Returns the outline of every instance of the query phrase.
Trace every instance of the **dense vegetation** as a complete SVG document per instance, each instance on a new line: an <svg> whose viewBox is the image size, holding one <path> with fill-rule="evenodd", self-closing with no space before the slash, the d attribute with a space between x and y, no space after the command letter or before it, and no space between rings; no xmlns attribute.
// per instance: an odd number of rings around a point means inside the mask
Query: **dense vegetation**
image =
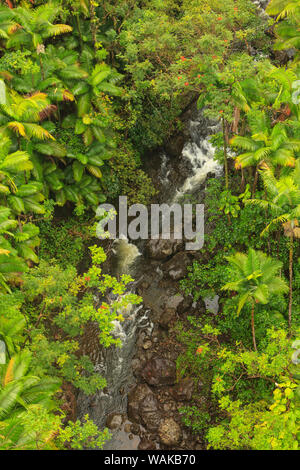
<svg viewBox="0 0 300 470"><path fill-rule="evenodd" d="M94 372L93 363L82 345L90 321L98 325L100 346L120 345L111 333L115 319L122 319L121 310L142 300L125 289L132 279L123 275L120 280L103 273L101 265L107 259L103 249L95 243L94 212L101 201L112 201L120 194L129 196L131 202L149 203L155 192L151 180L141 169L141 158L182 128L181 114L195 99L208 117L221 122L222 131L212 136L217 158L224 166L226 178L211 181L205 198L212 230L205 245L206 263L194 263L180 288L196 300L212 292L220 294L221 315L208 315L190 319L190 328L177 324L178 339L185 347L177 362L178 374L205 378L212 409L203 411L199 405L182 409L184 423L202 436L209 449L297 449L299 445L299 345L300 269L298 248L300 207L300 0L272 0L267 11L273 19L263 20L250 0L107 0L101 2L90 0L1 0L0 9L0 338L6 345L6 363L0 365L0 449L46 449L102 447L109 432L100 432L88 416L81 424L65 407L67 392L78 389L89 395L105 387L105 380ZM114 302L104 301L107 292L113 293ZM95 307L94 295L97 291L101 303ZM83 263L89 245L89 262Z"/></svg>

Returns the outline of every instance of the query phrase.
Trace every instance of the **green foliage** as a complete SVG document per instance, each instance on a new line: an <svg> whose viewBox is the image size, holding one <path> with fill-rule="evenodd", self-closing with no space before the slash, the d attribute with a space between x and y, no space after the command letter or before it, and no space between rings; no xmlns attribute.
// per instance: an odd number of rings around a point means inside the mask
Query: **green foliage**
<svg viewBox="0 0 300 470"><path fill-rule="evenodd" d="M201 433L208 425L211 419L209 413L201 411L195 406L186 406L188 407L183 407L178 410L182 416L182 421L184 425L191 428L193 432L197 433Z"/></svg>
<svg viewBox="0 0 300 470"><path fill-rule="evenodd" d="M251 133L251 137L236 136L232 141L233 146L247 151L236 158L236 168L244 168L253 165L260 167L264 165L270 168L278 166L293 167L295 164L294 154L300 150L300 141L291 138L288 134L288 127L282 123L278 123L271 129L269 120L265 113L254 110L248 112L248 117Z"/></svg>
<svg viewBox="0 0 300 470"><path fill-rule="evenodd" d="M86 445L93 447L102 447L108 436L107 431L99 433L95 425L88 420L82 424L78 422L63 426L63 415L53 415L52 413L59 410L60 403L54 395L58 392L62 380L69 383L88 394L93 394L98 390L106 386L106 382L99 374L94 372L94 366L90 358L80 352L81 339L88 324L94 323L95 337L100 345L107 347L112 345L121 346L120 340L111 335L115 320L123 321L122 312L131 305L142 301L139 297L126 291L127 284L133 280L128 276L123 275L119 281L103 273L100 267L106 257L102 248L90 246L92 264L88 271L78 276L74 267L61 268L57 263L41 260L40 265L23 277L22 293L4 294L0 297L0 338L6 344L9 361L0 368L0 408L1 448L54 448L59 443L78 449ZM99 296L103 299L100 306L95 304L92 293L97 288ZM114 300L105 302L108 293L113 294ZM32 425L37 412L42 418ZM12 439L12 429L16 429ZM27 432L31 424L32 430Z"/></svg>
<svg viewBox="0 0 300 470"><path fill-rule="evenodd" d="M280 383L274 392L274 402L270 407L266 402L262 401L241 407L241 401L232 401L226 397L219 401L221 409L227 413L230 420L227 425L219 425L210 429L207 436L209 443L209 447L216 449L234 449L269 450L296 450L300 447L297 437L299 434L299 410L295 404L290 399L293 395L293 390L296 385L287 381L286 383Z"/></svg>
<svg viewBox="0 0 300 470"><path fill-rule="evenodd" d="M101 270L105 257L103 250L95 245L86 254L86 244L91 238L89 226L99 203L127 194L131 203L150 203L155 192L151 181L140 167L146 150L159 146L183 128L179 116L195 99L206 116L222 124L222 130L211 137L219 162L225 165L225 191L222 178L211 181L206 192L207 222L206 245L180 286L196 300L217 294L221 297L219 313L190 317L176 326L177 337L183 348L177 360L178 377L192 377L195 383L202 382L202 393L195 392L191 403L181 409L184 423L215 449L298 449L299 432L299 377L293 341L298 325L300 272L296 248L299 235L299 130L300 108L298 100L299 64L299 0L271 0L267 10L275 19L268 21L256 14L256 6L249 0L199 0L135 2L131 0L97 2L85 0L7 0L0 5L0 338L6 345L6 364L0 366L0 449L62 449L102 448L109 431L99 431L86 415L82 423L69 421L61 411L65 384L90 395L105 387L105 380L94 371L94 363L81 349L88 329L92 329L96 347L122 346L112 333L115 320L122 321L124 311L142 300L126 290L133 279L124 275L118 280ZM295 51L291 61L284 54L275 58L276 66L268 58L272 39L264 31L275 23L276 49ZM75 217L57 220L55 206L66 206L65 213L74 210ZM241 170L242 182L231 168L230 144L234 152L235 170ZM249 330L250 313L254 346L252 351ZM289 274L289 289L283 279ZM283 229L285 237L280 237L279 227Z"/></svg>
<svg viewBox="0 0 300 470"><path fill-rule="evenodd" d="M139 154L131 146L122 144L120 143L119 154L109 162L110 171L104 174L103 182L103 186L105 190L111 197L115 197L119 194L127 194L130 205L138 203L143 204L148 204L156 193L151 180L139 167Z"/></svg>
<svg viewBox="0 0 300 470"><path fill-rule="evenodd" d="M65 445L65 443L69 443L71 449L79 450L87 447L90 449L102 449L106 441L109 439L110 435L109 431L106 429L100 434L96 425L89 419L87 414L84 418L84 422L82 424L78 419L75 423L69 422L67 426L60 430L58 441L59 441L61 445Z"/></svg>
<svg viewBox="0 0 300 470"><path fill-rule="evenodd" d="M276 21L287 19L277 25L275 29L277 37L278 38L275 46L277 50L283 50L291 48L295 48L297 51L295 59L295 62L298 63L299 58L300 38L299 33L300 11L299 0L283 0L285 1L272 0L268 6L267 11L270 15L277 17Z"/></svg>
<svg viewBox="0 0 300 470"><path fill-rule="evenodd" d="M275 293L279 294L287 292L288 288L284 280L276 275L282 266L281 262L268 257L262 252L254 250L250 248L248 254L236 253L232 256L226 258L231 265L230 279L232 280L222 287L223 290L237 291L240 297L237 313L238 315L247 301L265 304L269 302L270 296Z"/></svg>
<svg viewBox="0 0 300 470"><path fill-rule="evenodd" d="M241 201L244 202L250 197L249 185L247 185L244 193L237 196L234 195L228 190L223 191L220 196L220 210L224 211L224 214L230 216L237 217L240 210L239 200L243 200Z"/></svg>
<svg viewBox="0 0 300 470"><path fill-rule="evenodd" d="M49 220L42 221L39 223L41 243L39 247L39 256L48 262L54 259L64 268L68 266L73 266L78 267L80 263L84 262L85 268L89 261L90 258L86 252L86 244L90 242L91 238L91 232L90 228L92 221L87 220L87 213L85 216L73 217L68 218L67 220L63 219L54 222ZM86 260L83 259L86 255Z"/></svg>
<svg viewBox="0 0 300 470"><path fill-rule="evenodd" d="M1 428L0 442L1 450L58 450L67 448L72 449L81 450L87 447L101 449L106 441L108 440L110 435L107 429L100 433L94 423L86 416L84 422L70 422L66 425L63 424L63 416L55 415L48 412L43 406L37 405L28 405L26 412L19 413L17 417L8 419L4 421L0 421L0 430Z"/></svg>

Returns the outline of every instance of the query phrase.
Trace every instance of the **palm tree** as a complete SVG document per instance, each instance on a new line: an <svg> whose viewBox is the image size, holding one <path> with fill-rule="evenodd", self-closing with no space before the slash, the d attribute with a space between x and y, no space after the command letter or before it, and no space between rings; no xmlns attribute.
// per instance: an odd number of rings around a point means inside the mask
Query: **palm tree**
<svg viewBox="0 0 300 470"><path fill-rule="evenodd" d="M271 129L270 123L265 113L257 110L248 112L248 119L251 132L251 137L235 136L231 141L232 146L248 151L236 157L235 167L238 169L252 166L256 167L255 175L252 192L254 196L258 178L258 170L262 165L266 165L270 168L275 168L278 166L291 167L295 167L295 152L300 151L300 140L293 139L288 136L286 129L283 123L278 123Z"/></svg>
<svg viewBox="0 0 300 470"><path fill-rule="evenodd" d="M16 175L32 168L33 166L29 159L29 155L25 152L19 151L13 153L9 153L11 143L9 139L0 137L1 144L0 149L0 204L4 204L0 206L0 284L6 291L10 292L7 282L10 276L14 273L26 271L27 267L21 258L18 257L18 252L11 245L8 239L9 236L14 236L13 233L19 223L11 215L12 210L8 205L7 200L12 192L17 191L16 179Z"/></svg>
<svg viewBox="0 0 300 470"><path fill-rule="evenodd" d="M27 269L22 260L38 263L38 258L34 250L40 243L38 236L39 230L36 226L30 223L21 223L20 216L26 221L26 214L30 214L34 213L43 214L45 211L44 207L39 203L45 199L42 193L43 187L43 183L30 180L30 171L34 167L27 152L19 150L10 154L11 142L7 137L0 137L1 146L0 149L0 283L9 293L9 288L7 284L10 278L15 276L14 273L22 272ZM13 243L9 242L12 238Z"/></svg>
<svg viewBox="0 0 300 470"><path fill-rule="evenodd" d="M13 91L11 91L7 96L6 103L0 102L0 135L11 137L17 136L19 138L43 140L50 139L55 140L51 134L38 123L43 120L45 115L47 116L53 112L53 108L47 98L46 94L38 92L29 96L24 97Z"/></svg>
<svg viewBox="0 0 300 470"><path fill-rule="evenodd" d="M267 304L272 294L278 294L288 291L288 286L280 277L276 276L282 265L282 263L269 257L262 252L250 248L248 254L240 253L236 253L232 256L226 257L231 267L231 275L233 280L222 287L222 290L236 291L239 295L239 300L237 312L238 316L246 303L252 304L251 313L251 327L254 350L257 351L255 332L255 327L254 316L256 303Z"/></svg>
<svg viewBox="0 0 300 470"><path fill-rule="evenodd" d="M18 345L20 344L23 337L24 329L26 325L26 321L24 316L19 312L12 318L2 315L0 318L0 339L5 343L7 354L9 358L18 351L19 347Z"/></svg>
<svg viewBox="0 0 300 470"><path fill-rule="evenodd" d="M74 96L70 90L77 81L88 77L88 73L78 65L79 55L76 51L67 49L61 46L54 46L50 44L45 48L44 57L44 65L43 72L39 69L33 71L29 71L21 76L18 73L10 74L11 79L10 84L15 90L23 94L33 94L38 90L47 94L48 99L53 103L69 101L74 101Z"/></svg>
<svg viewBox="0 0 300 470"><path fill-rule="evenodd" d="M17 249L13 248L7 237L12 235L12 230L16 229L17 223L16 219L10 218L11 214L10 209L4 206L0 206L0 292L1 288L10 293L12 293L8 285L9 280L17 273L23 272L27 271L28 267L22 259L18 255Z"/></svg>
<svg viewBox="0 0 300 470"><path fill-rule="evenodd" d="M42 439L38 436L36 432L28 432L24 426L24 420L31 410L35 409L40 415L44 412L51 413L57 406L53 398L53 396L59 389L61 383L60 379L47 377L43 378L37 377L31 374L29 369L31 360L31 354L27 351L23 351L13 356L6 365L0 365L0 442L1 448L8 449L26 449L39 448L38 441L41 440L40 445L47 447L55 436L51 428L51 422L49 429L46 429Z"/></svg>
<svg viewBox="0 0 300 470"><path fill-rule="evenodd" d="M271 221L265 228L261 234L263 236L269 232L277 228L278 224L281 224L284 231L285 236L289 237L290 241L289 258L289 307L288 311L289 323L289 331L291 334L292 312L292 305L293 297L292 293L293 271L293 258L294 238L300 238L299 218L300 216L300 160L298 159L296 163L296 167L292 174L288 176L284 176L277 180L271 170L266 167L262 172L263 181L267 192L268 200L249 199L246 203L255 204L263 208L270 210L274 217Z"/></svg>
<svg viewBox="0 0 300 470"><path fill-rule="evenodd" d="M9 36L5 47L12 48L18 48L23 47L36 49L41 47L46 39L51 37L70 32L72 31L72 27L65 24L54 24L55 19L62 12L62 7L55 1L50 0L48 3L32 9L20 7L8 10L6 7L0 7L0 28Z"/></svg>
<svg viewBox="0 0 300 470"><path fill-rule="evenodd" d="M266 10L269 15L276 16L278 15L277 20L280 20L285 18L286 17L290 17L294 18L300 15L300 5L299 0L271 0Z"/></svg>
<svg viewBox="0 0 300 470"><path fill-rule="evenodd" d="M279 23L275 29L276 34L278 37L277 43L275 45L275 49L279 50L290 49L295 49L299 51L300 47L300 34L299 30L300 18L300 5L299 0L272 0L266 10L269 15L273 16L277 16L276 21L278 21L286 18L286 20ZM296 55L296 60L298 60L299 52Z"/></svg>
<svg viewBox="0 0 300 470"><path fill-rule="evenodd" d="M43 405L47 410L51 410L55 408L55 403L52 397L58 390L61 383L60 379L54 378L43 378L37 377L31 374L29 369L31 361L31 354L27 351L22 351L14 356L4 365L0 365L0 420L11 418L21 411L25 409L30 405L35 404Z"/></svg>

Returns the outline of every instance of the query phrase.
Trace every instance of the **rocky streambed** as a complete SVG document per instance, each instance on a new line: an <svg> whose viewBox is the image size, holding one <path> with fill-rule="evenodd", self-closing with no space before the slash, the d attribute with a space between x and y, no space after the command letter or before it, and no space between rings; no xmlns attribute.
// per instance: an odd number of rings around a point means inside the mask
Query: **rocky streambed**
<svg viewBox="0 0 300 470"><path fill-rule="evenodd" d="M179 294L179 282L186 274L187 267L191 262L193 256L181 251L182 247L179 242L169 242L166 248L166 240L149 241L147 246L148 256L147 268L144 273L143 279L137 284L137 291L143 298L143 309L148 312L149 318L154 327L150 333L146 330L141 330L137 336L132 366L133 379L127 397L127 407L124 414L117 412L108 416L106 424L115 433L112 440L105 448L123 450L132 448L141 449L203 449L203 443L191 433L189 429L182 424L182 419L179 410L186 405L196 404L210 408L206 397L201 395L202 381L195 381L192 377L179 380L176 371L176 359L182 350L182 346L177 340L173 327L178 320L185 321L188 315L199 316L205 312L206 307L203 301L193 304L192 298Z"/></svg>
<svg viewBox="0 0 300 470"><path fill-rule="evenodd" d="M190 428L184 425L180 411L183 407L195 405L200 410L212 417L214 412L205 377L198 378L190 377L180 378L176 369L176 361L183 348L182 344L178 341L174 327L178 321L188 324L187 316L200 317L208 312L212 315L218 313L218 298L199 300L196 304L191 297L185 297L180 290L180 281L186 276L188 267L195 260L205 264L207 260L203 251L192 252L186 251L182 240L159 240L139 241L134 245L127 240L120 240L113 245L114 259L109 270L115 274L130 273L136 281L132 287L143 299L143 304L133 311L126 312L124 324L116 323L114 335L122 339L123 348L119 349L113 348L103 351L97 345L97 337L92 330L84 345L86 352L94 359L95 367L107 380L107 388L91 397L80 394L77 401L78 417L83 417L87 412L102 430L106 425L112 433L112 439L104 445L106 450L143 450L165 449L200 450L206 447L200 435L192 433ZM208 137L219 130L215 122L210 122L198 111L195 103L187 108L182 118L185 123L183 131L173 137L160 149L145 158L144 167L157 189L156 203L204 202L206 182L210 178L218 178L223 172L214 159L214 150ZM262 16L269 0L254 0L259 9ZM205 224L206 233L211 229ZM258 52L253 49L253 56Z"/></svg>
<svg viewBox="0 0 300 470"><path fill-rule="evenodd" d="M195 304L190 296L186 297L179 293L179 282L187 274L187 267L199 254L189 254L183 250L182 241L150 240L145 247L145 258L135 260L139 271L143 263L143 275L136 285L136 292L143 297L143 307L138 311L139 318L147 316L149 322L138 330L133 346L134 354L131 359L130 372L125 383L117 392L126 400L116 404L116 411L105 416L105 424L113 432L113 439L106 444L106 449L156 449L161 448L184 449L201 449L203 444L183 425L179 409L187 405L196 404L209 410L209 402L205 395L201 396L202 381L195 381L192 377L179 380L176 371L176 360L183 347L177 340L173 327L179 320L186 321L187 315L200 316L206 311L206 305L202 300ZM102 400L99 396L98 403Z"/></svg>
<svg viewBox="0 0 300 470"><path fill-rule="evenodd" d="M91 334L86 341L86 351L94 359L95 367L107 380L107 388L91 397L80 394L78 398L78 416L83 417L87 412L100 428L108 427L112 433L112 439L106 443L105 449L118 450L145 449L203 449L202 439L192 434L190 429L183 425L180 408L193 404L209 413L210 399L202 392L203 382L190 377L179 379L176 370L176 359L184 348L177 340L173 327L179 321L186 321L187 316L201 316L209 305L202 300L194 303L191 297L184 297L180 292L180 282L187 274L187 268L195 259L206 262L201 251L187 252L183 240L159 238L155 240L139 241L134 245L128 240L116 241L112 247L113 254L110 268L115 274L130 273L136 281L132 287L143 299L143 305L125 314L125 323L116 323L114 334L122 340L122 349L112 347L104 351L96 347ZM194 202L203 203L207 178L219 177L223 172L214 159L214 150L209 141L209 137L216 129L215 123L207 121L194 105L185 113L185 127L184 132L151 157L151 166L147 169L157 188L157 203L170 203L184 201L186 196L192 197ZM217 309L216 302L211 302L208 308Z"/></svg>

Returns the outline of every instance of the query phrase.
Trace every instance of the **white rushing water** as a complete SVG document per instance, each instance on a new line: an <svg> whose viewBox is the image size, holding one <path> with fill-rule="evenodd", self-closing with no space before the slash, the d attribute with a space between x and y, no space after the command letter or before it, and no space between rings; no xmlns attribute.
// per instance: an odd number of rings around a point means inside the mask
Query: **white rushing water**
<svg viewBox="0 0 300 470"><path fill-rule="evenodd" d="M142 255L137 246L129 242L127 238L123 237L115 241L114 244L113 251L115 255L116 261L116 265L115 274L120 277L123 274L131 274L131 269L136 259Z"/></svg>
<svg viewBox="0 0 300 470"><path fill-rule="evenodd" d="M214 159L215 150L208 138L201 142L200 148L195 142L190 142L186 144L183 150L183 156L189 160L192 166L192 175L186 179L183 185L176 194L175 201L178 201L187 194L191 193L205 181L208 173L213 173L218 174L222 172L222 168L220 166Z"/></svg>
<svg viewBox="0 0 300 470"><path fill-rule="evenodd" d="M175 194L174 202L178 202L186 195L195 192L205 180L208 174L212 173L217 176L221 176L223 169L221 165L214 159L215 154L215 150L210 141L210 135L211 135L219 131L219 124L207 126L204 129L205 121L201 112L198 113L195 119L189 122L189 129L190 139L185 144L182 153L182 157L188 162L191 167L191 175L187 177L182 186Z"/></svg>

